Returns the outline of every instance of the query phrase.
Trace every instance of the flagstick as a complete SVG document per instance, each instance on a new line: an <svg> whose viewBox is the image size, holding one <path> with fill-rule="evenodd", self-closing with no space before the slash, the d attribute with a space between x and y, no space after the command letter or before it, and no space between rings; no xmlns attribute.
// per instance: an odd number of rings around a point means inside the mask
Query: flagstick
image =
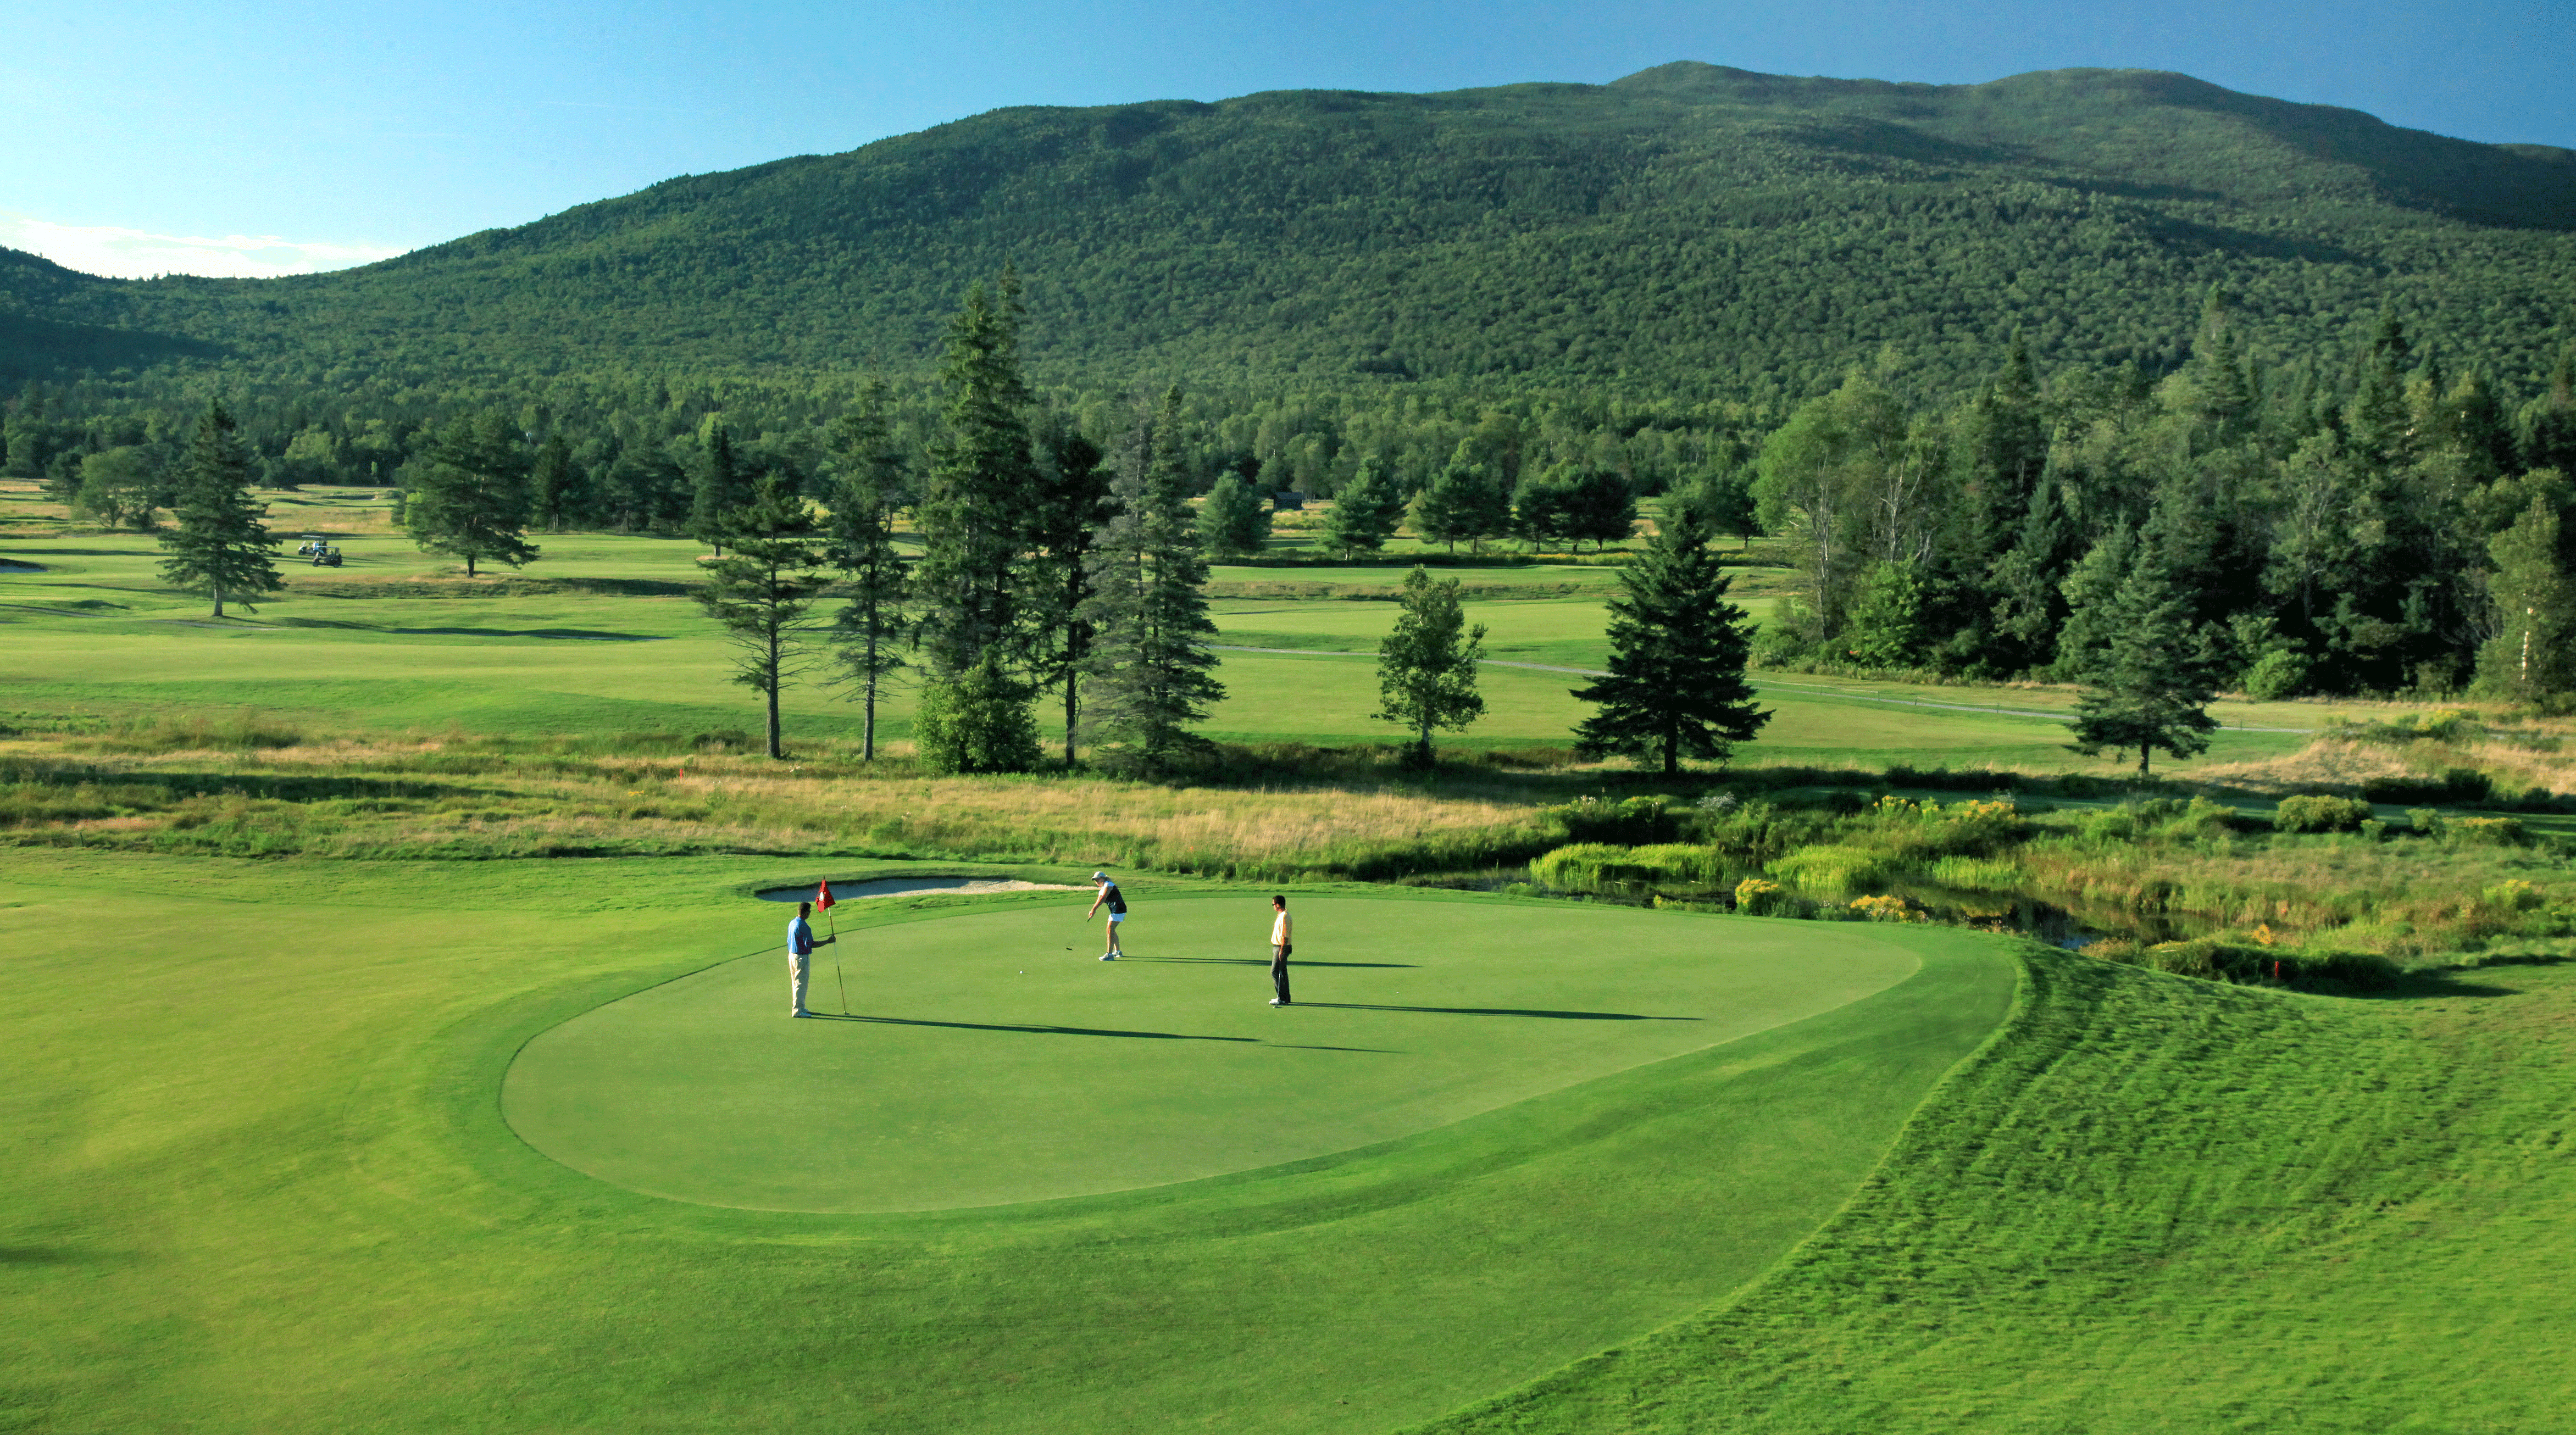
<svg viewBox="0 0 2576 1435"><path fill-rule="evenodd" d="M827 907L826 911L830 942L834 947L836 979L844 1005L844 1016L850 1015L846 993L846 984L837 947L837 912Z"/></svg>

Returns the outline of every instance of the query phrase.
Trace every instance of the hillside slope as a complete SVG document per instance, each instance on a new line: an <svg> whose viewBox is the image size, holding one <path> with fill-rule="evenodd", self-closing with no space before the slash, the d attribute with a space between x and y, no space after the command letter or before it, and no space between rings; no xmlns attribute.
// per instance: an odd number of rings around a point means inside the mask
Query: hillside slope
<svg viewBox="0 0 2576 1435"><path fill-rule="evenodd" d="M2340 344L2385 301L2463 358L2527 385L2576 326L2576 152L2477 144L2397 128L2353 111L2259 99L2169 73L2072 69L1959 87L1785 78L1681 62L1604 85L1534 84L1426 95L1293 91L1202 102L1002 110L849 151L688 178L355 270L281 280L94 281L15 254L0 269L0 364L20 375L205 361L284 383L477 382L564 371L918 370L963 285L1013 262L1028 279L1033 355L1049 377L1113 381L1170 374L1331 387L1432 379L1744 398L1796 395L1892 345L1933 390L1963 383L2018 328L2047 362L2170 362L2209 283L2234 291L2257 350L2277 356Z"/></svg>

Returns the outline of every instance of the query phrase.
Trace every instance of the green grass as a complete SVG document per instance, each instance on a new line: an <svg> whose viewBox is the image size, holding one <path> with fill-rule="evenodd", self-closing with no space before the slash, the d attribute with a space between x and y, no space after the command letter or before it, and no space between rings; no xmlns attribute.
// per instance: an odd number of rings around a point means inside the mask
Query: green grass
<svg viewBox="0 0 2576 1435"><path fill-rule="evenodd" d="M2539 1432L2563 1429L2571 1386L2563 1353L2576 1346L2576 1236L2563 1216L2576 1198L2564 1116L2576 1101L2576 968L2489 967L2393 1003L2361 1003L2227 989L2060 956L2042 956L2006 1034L1945 1085L1848 1209L1766 1279L1723 1305L1430 1427L1437 1432L2096 1432L2218 1431Z"/></svg>
<svg viewBox="0 0 2576 1435"><path fill-rule="evenodd" d="M1652 1043L1486 1088L1491 1109L1374 1144L1171 1185L963 1211L845 1215L743 1210L654 1199L575 1173L517 1140L496 1098L522 1045L619 999L739 956L774 1006L780 908L742 898L744 887L813 875L773 862L713 859L455 864L271 863L14 853L0 895L1 1190L0 1427L36 1431L657 1430L1375 1430L1422 1419L1709 1304L1774 1262L1857 1185L1925 1091L2003 1017L2013 969L1992 940L1940 930L1779 928L1676 914L1570 914L1735 942L1790 931L1790 963L1896 948L1921 971L1818 1016L1680 1053ZM1253 1005L1246 1017L1371 1030L1435 1066L1440 1042L1492 1041L1495 1057L1652 1025L1441 1013L1275 1012ZM1104 967L1059 951L1068 974L1137 993L1120 1029L1177 1029L1161 1002L1221 984L1258 1003L1257 968ZM1008 898L987 919L945 899L844 914L850 949L1025 919ZM1294 1091L1204 1084L1101 1092L1225 1117L1243 1132L1296 1116ZM1372 903L1347 894L1314 906L1400 925L1424 907L1463 922L1564 910L1435 894ZM1450 1006L1511 1005L1541 981L1468 963L1449 972ZM791 1063L773 1101L885 1100L821 1062ZM1110 1039L980 1032L1051 1062L1077 1082ZM1182 928L1185 886L1138 882L1138 911ZM1355 998L1376 969L1316 969L1325 989ZM1214 918L1241 902L1259 938L1259 893L1194 904ZM859 1024L809 1023L816 1039L895 1033ZM1515 1023L1544 1030L1488 1038L1447 1028ZM1082 934L1076 894L1043 910Z"/></svg>
<svg viewBox="0 0 2576 1435"><path fill-rule="evenodd" d="M1127 925L1128 961L1098 962L1098 933L1060 896L1037 906L869 932L823 949L812 1005L834 1019L790 1022L779 956L744 958L610 1004L544 1034L521 1052L504 1090L504 1115L530 1144L578 1169L636 1190L714 1204L801 1210L911 1210L1030 1201L1207 1178L1396 1140L1601 1076L1816 1015L1910 977L1914 955L1850 929L1677 921L1642 911L1325 898L1298 901L1297 1008L1268 1008L1268 904L1256 896L1142 903ZM839 1018L836 965L856 981L852 1018Z"/></svg>

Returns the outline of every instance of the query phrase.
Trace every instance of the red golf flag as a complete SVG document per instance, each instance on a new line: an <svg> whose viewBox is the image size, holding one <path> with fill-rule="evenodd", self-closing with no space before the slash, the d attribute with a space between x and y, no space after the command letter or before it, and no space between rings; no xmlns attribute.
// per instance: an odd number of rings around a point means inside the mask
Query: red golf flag
<svg viewBox="0 0 2576 1435"><path fill-rule="evenodd" d="M818 883L818 896L816 900L816 910L827 911L836 904L827 880Z"/></svg>

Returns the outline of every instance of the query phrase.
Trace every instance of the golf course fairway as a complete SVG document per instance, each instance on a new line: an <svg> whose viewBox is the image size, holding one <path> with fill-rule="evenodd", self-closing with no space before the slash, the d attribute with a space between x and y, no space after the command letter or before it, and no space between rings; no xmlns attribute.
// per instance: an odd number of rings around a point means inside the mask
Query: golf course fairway
<svg viewBox="0 0 2576 1435"><path fill-rule="evenodd" d="M641 1192L708 1204L816 1212L926 1210L1085 1195L1227 1174L1393 1140L1593 1078L1814 1016L1893 986L1919 969L1916 954L1860 925L1723 921L1625 909L1329 898L1298 901L1297 1005L1269 1007L1266 900L1239 895L1163 900L1128 922L1124 961L1099 962L1100 936L1066 901L861 932L817 949L812 1021L791 1020L783 956L749 956L625 997L542 1034L520 1053L504 1086L504 1114L528 1143L572 1168Z"/></svg>

